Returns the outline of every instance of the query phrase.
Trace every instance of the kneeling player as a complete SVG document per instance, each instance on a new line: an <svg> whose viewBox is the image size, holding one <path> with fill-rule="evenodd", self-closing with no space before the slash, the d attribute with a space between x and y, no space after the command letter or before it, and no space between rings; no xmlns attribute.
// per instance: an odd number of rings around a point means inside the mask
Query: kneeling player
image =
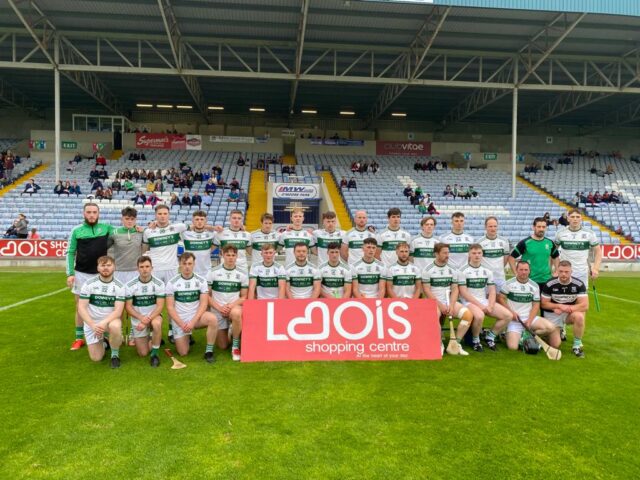
<svg viewBox="0 0 640 480"><path fill-rule="evenodd" d="M458 273L454 268L449 265L449 246L444 243L437 243L434 247L435 258L433 263L425 268L422 274L422 287L427 298L436 300L437 303L438 315L442 318L446 316L454 316L460 320L455 336L460 346L460 355L466 356L469 353L462 349L461 342L474 320L473 315L468 308L457 302L458 294ZM444 351L444 346L441 344L441 350Z"/></svg>
<svg viewBox="0 0 640 480"><path fill-rule="evenodd" d="M230 333L232 338L232 361L240 361L240 337L242 330L242 304L247 297L248 277L245 271L237 267L238 249L235 245L228 243L222 249L222 255L223 263L214 268L208 275L209 293L209 305L216 317L218 330L217 341L218 346L224 349L228 348Z"/></svg>
<svg viewBox="0 0 640 480"><path fill-rule="evenodd" d="M274 261L276 253L276 245L272 243L266 243L261 246L261 261L253 263L250 270L249 278L248 299L282 299L286 298L286 273L285 269Z"/></svg>
<svg viewBox="0 0 640 480"><path fill-rule="evenodd" d="M561 260L558 265L557 272L557 278L551 279L542 286L541 299L541 305L544 312L544 317L561 329L565 323L573 326L574 340L572 350L575 355L580 358L584 357L582 339L585 328L585 316L589 306L589 302L585 284L577 278L572 276L572 264L567 260Z"/></svg>
<svg viewBox="0 0 640 480"><path fill-rule="evenodd" d="M213 314L207 311L208 305L208 288L206 279L194 273L195 257L191 252L185 252L179 257L180 273L172 278L166 286L166 296L167 310L171 319L176 349L179 355L188 355L190 347L190 336L195 329L206 328L206 345L204 359L209 363L215 362L214 347L217 331L217 319Z"/></svg>
<svg viewBox="0 0 640 480"><path fill-rule="evenodd" d="M94 361L101 361L105 353L105 347L103 341L104 335L108 332L111 348L111 368L120 368L119 349L123 341L121 316L123 311L125 299L125 290L123 285L113 277L115 266L115 260L109 256L103 256L97 259L98 275L90 279L82 286L78 306L78 312L84 324L84 333L90 358Z"/></svg>
<svg viewBox="0 0 640 480"><path fill-rule="evenodd" d="M507 347L512 350L517 350L525 330L524 326L519 322L518 317L531 330L538 335L548 337L548 343L552 346L558 348L561 342L559 330L548 320L538 315L540 308L540 297L538 285L529 278L530 266L528 262L520 260L516 265L516 276L508 280L502 288L498 297L498 302L510 311L512 318L507 327Z"/></svg>
<svg viewBox="0 0 640 480"><path fill-rule="evenodd" d="M395 250L397 261L393 264L387 267L385 276L387 295L388 298L411 298L416 299L420 298L422 291L420 272L417 266L409 262L410 250L409 244L405 242L401 242L396 245Z"/></svg>
<svg viewBox="0 0 640 480"><path fill-rule="evenodd" d="M483 250L481 244L472 244L469 249L469 262L459 273L459 291L462 299L462 303L470 309L474 318L472 326L473 344L474 351L483 351L479 336L486 314L495 318L496 322L491 330L487 333L485 341L490 350L496 350L495 339L506 326L511 318L510 312L500 304L496 304L496 288L494 284L492 271L482 265Z"/></svg>
<svg viewBox="0 0 640 480"><path fill-rule="evenodd" d="M150 363L152 367L157 367L160 363L158 354L161 343L162 327L162 312L165 301L165 286L162 281L152 276L152 260L147 256L140 256L137 261L138 276L126 284L126 303L125 308L131 319L132 334L138 354L143 357L149 354L149 327L151 327L151 348Z"/></svg>

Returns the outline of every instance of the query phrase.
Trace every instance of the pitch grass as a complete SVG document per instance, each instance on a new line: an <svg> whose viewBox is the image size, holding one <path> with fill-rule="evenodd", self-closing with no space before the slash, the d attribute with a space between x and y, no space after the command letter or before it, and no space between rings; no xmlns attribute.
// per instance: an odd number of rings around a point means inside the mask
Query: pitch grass
<svg viewBox="0 0 640 480"><path fill-rule="evenodd" d="M73 306L70 293L65 292L0 313L1 413L0 478L154 478L294 479L355 478L492 478L637 478L640 462L637 455L640 355L637 306L602 297L602 313L590 312L585 342L587 358L579 361L570 354L568 344L563 344L564 358L559 363L502 349L497 353L472 354L469 358L449 357L440 362L357 362L233 364L228 352L218 352L218 363L212 366L202 360L204 341L202 331L196 334L197 345L185 360L189 368L173 372L166 357L155 371L129 347L122 347L123 368L114 372L104 363L90 363L86 350L71 352ZM62 287L63 273L0 273L0 304L5 305ZM602 278L597 285L601 293L638 301L639 278Z"/></svg>

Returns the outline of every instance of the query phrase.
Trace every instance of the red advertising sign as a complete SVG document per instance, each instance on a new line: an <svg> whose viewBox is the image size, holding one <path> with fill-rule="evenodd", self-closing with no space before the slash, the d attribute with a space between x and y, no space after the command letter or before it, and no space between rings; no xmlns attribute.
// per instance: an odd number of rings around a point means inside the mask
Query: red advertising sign
<svg viewBox="0 0 640 480"><path fill-rule="evenodd" d="M242 362L270 361L355 360L432 360L441 359L440 325L437 316L435 300L396 299L319 299L313 300L250 300L243 304Z"/></svg>
<svg viewBox="0 0 640 480"><path fill-rule="evenodd" d="M431 142L392 141L376 141L376 155L393 155L416 156L431 156Z"/></svg>
<svg viewBox="0 0 640 480"><path fill-rule="evenodd" d="M610 261L635 262L640 259L640 244L614 245L606 244L602 246L603 260Z"/></svg>
<svg viewBox="0 0 640 480"><path fill-rule="evenodd" d="M56 257L61 258L66 256L68 241L64 240L46 240L0 239L0 257L30 257L35 258Z"/></svg>
<svg viewBox="0 0 640 480"><path fill-rule="evenodd" d="M136 133L136 148L145 149L161 149L184 150L186 149L186 137L184 135L153 133Z"/></svg>

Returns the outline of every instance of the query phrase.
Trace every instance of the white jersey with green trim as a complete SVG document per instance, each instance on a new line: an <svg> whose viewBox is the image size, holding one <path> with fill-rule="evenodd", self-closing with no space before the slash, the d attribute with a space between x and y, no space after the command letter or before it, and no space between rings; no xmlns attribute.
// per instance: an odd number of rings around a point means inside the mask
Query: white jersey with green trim
<svg viewBox="0 0 640 480"><path fill-rule="evenodd" d="M271 265L267 266L262 262L258 263L254 263L251 267L249 275L249 279L256 279L256 297L259 299L277 299L279 294L279 280L287 280L285 268L281 265L275 262Z"/></svg>
<svg viewBox="0 0 640 480"><path fill-rule="evenodd" d="M342 298L345 285L352 283L352 275L350 267L346 264L340 261L337 265L331 265L328 261L319 267L321 278L322 291L327 295L329 295L335 298Z"/></svg>
<svg viewBox="0 0 640 480"><path fill-rule="evenodd" d="M410 253L413 258L413 263L418 267L420 271L424 270L429 264L433 263L435 256L434 250L435 244L441 241L435 236L427 237L420 233L410 241Z"/></svg>
<svg viewBox="0 0 640 480"><path fill-rule="evenodd" d="M300 298L305 299L310 298L313 291L314 281L321 280L320 271L308 262L303 265L299 265L294 262L286 267L287 282L290 288L293 298L297 299Z"/></svg>
<svg viewBox="0 0 640 480"><path fill-rule="evenodd" d="M538 285L530 279L525 283L521 283L515 276L504 284L500 292L506 296L508 307L519 315L522 321L526 322L530 314L534 302L540 302L540 293Z"/></svg>
<svg viewBox="0 0 640 480"><path fill-rule="evenodd" d="M298 243L305 243L309 249L315 245L315 240L313 235L303 228L304 229L297 230L293 229L287 230L281 233L279 239L279 245L283 246L285 251L285 265L290 265L291 263L295 263L294 246Z"/></svg>
<svg viewBox="0 0 640 480"><path fill-rule="evenodd" d="M575 231L567 227L558 231L555 238L555 242L559 250L560 260L566 260L571 261L573 272L586 273L589 269L589 257L590 249L599 245L599 242L594 232L583 228Z"/></svg>
<svg viewBox="0 0 640 480"><path fill-rule="evenodd" d="M449 245L449 262L453 268L458 269L462 268L468 261L468 254L470 246L475 242L472 236L465 233L456 234L452 231L440 236L440 240L441 242Z"/></svg>
<svg viewBox="0 0 640 480"><path fill-rule="evenodd" d="M350 265L354 265L363 258L363 251L362 249L365 239L370 238L376 238L376 233L369 231L366 227L363 231L356 228L352 228L344 234L342 242L348 246L348 262Z"/></svg>
<svg viewBox="0 0 640 480"><path fill-rule="evenodd" d="M276 250L278 246L279 234L274 231L267 233L262 232L262 230L257 230L250 233L252 252L252 264L261 264L263 260L261 253L262 245L269 244L273 244Z"/></svg>
<svg viewBox="0 0 640 480"><path fill-rule="evenodd" d="M483 252L482 265L489 269L493 274L495 280L505 280L505 270L504 257L509 255L511 251L509 240L500 236L490 239L486 235L479 238L476 242L481 245Z"/></svg>
<svg viewBox="0 0 640 480"><path fill-rule="evenodd" d="M421 279L419 268L417 266L411 263L404 265L397 262L386 269L385 280L391 282L393 291L397 298L412 298L416 291L416 281Z"/></svg>
<svg viewBox="0 0 640 480"><path fill-rule="evenodd" d="M488 268L482 265L475 267L467 263L458 273L458 282L459 286L465 286L470 294L476 299L483 302L487 299L487 287L494 285L494 279L492 271Z"/></svg>
<svg viewBox="0 0 640 480"><path fill-rule="evenodd" d="M181 234L185 251L192 253L195 257L195 262L194 271L199 275L205 277L211 269L211 251L213 244L214 232L206 231L198 232L194 230L187 230Z"/></svg>
<svg viewBox="0 0 640 480"><path fill-rule="evenodd" d="M194 273L190 278L184 278L180 273L169 280L165 287L167 297L173 297L175 302L175 308L182 321L189 322L197 312L200 305L200 295L208 293L208 285L206 279Z"/></svg>
<svg viewBox="0 0 640 480"><path fill-rule="evenodd" d="M409 244L411 240L411 235L405 230L400 228L393 230L387 227L379 234L377 239L379 248L381 248L381 256L380 260L388 267L392 266L397 262L396 247L398 244L404 242Z"/></svg>
<svg viewBox="0 0 640 480"><path fill-rule="evenodd" d="M132 300L132 305L135 310L143 315L149 315L156 308L157 298L165 298L165 284L160 280L152 276L149 281L144 282L138 277L130 281L126 285L126 300Z"/></svg>
<svg viewBox="0 0 640 480"><path fill-rule="evenodd" d="M207 282L211 290L211 294L214 301L222 306L236 301L240 297L241 289L248 289L248 276L246 272L239 268L228 269L222 264L212 269L207 276Z"/></svg>
<svg viewBox="0 0 640 480"><path fill-rule="evenodd" d="M108 282L104 282L98 274L88 280L82 287L80 294L81 299L89 300L88 311L91 317L95 321L100 321L106 318L114 311L116 302L124 302L126 297L126 293L124 285L114 278Z"/></svg>
<svg viewBox="0 0 640 480"><path fill-rule="evenodd" d="M248 270L247 261L247 248L251 247L251 234L243 230L239 230L235 231L229 228L224 228L222 232L216 233L213 240L214 244L222 248L227 245L234 245L238 250L236 263L237 267L246 271Z"/></svg>
<svg viewBox="0 0 640 480"><path fill-rule="evenodd" d="M442 266L433 262L424 269L422 273L422 279L423 285L429 285L431 290L431 291L438 301L444 304L449 304L449 296L451 289L451 284L458 284L458 271L449 264Z"/></svg>
<svg viewBox="0 0 640 480"><path fill-rule="evenodd" d="M148 244L150 250L145 254L151 258L154 269L158 271L173 270L177 271L178 267L177 251L180 238L180 234L186 231L188 227L182 223L170 224L164 227L157 226L154 228L148 228L144 230L142 244Z"/></svg>
<svg viewBox="0 0 640 480"><path fill-rule="evenodd" d="M317 248L318 262L318 266L322 265L328 261L328 255L327 253L328 245L332 243L337 243L341 246L343 237L346 233L342 230L336 230L333 232L329 232L324 229L316 229L313 233L314 240Z"/></svg>
<svg viewBox="0 0 640 480"><path fill-rule="evenodd" d="M352 267L352 281L358 281L358 290L361 295L366 298L379 298L379 284L380 280L384 280L386 276L386 268L383 263L376 259L371 262L367 262L363 259L354 264Z"/></svg>

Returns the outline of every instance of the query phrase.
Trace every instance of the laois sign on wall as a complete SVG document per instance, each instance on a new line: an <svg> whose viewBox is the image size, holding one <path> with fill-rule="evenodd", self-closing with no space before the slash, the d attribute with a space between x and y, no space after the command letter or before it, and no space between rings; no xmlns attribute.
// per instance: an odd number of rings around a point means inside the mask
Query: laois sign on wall
<svg viewBox="0 0 640 480"><path fill-rule="evenodd" d="M412 156L431 156L431 142L394 141L376 141L376 155L389 155Z"/></svg>
<svg viewBox="0 0 640 480"><path fill-rule="evenodd" d="M314 300L246 300L243 307L242 362L271 361L356 360L435 360L441 358L440 345L440 327L436 311L436 305L433 300L393 299L318 299Z"/></svg>

